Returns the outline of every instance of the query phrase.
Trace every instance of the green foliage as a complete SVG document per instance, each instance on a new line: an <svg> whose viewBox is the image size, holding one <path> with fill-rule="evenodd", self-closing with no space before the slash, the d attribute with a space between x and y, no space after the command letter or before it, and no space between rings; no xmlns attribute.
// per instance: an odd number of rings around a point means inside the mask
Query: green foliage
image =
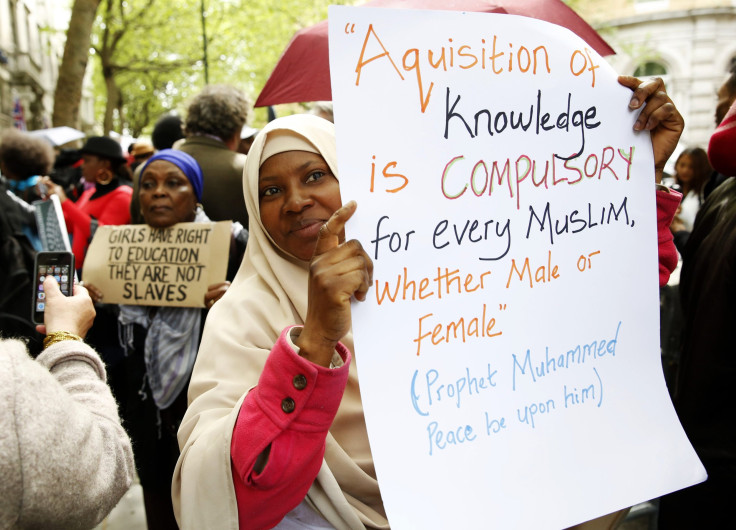
<svg viewBox="0 0 736 530"><path fill-rule="evenodd" d="M98 60L94 62L95 72L95 93L97 121L102 124L105 110L109 112L116 111L116 120L106 125L119 131L125 130L137 136L149 122L176 105L181 89L186 90L191 72L197 70L197 61L201 58L200 45L190 36L198 34L196 0L181 0L174 5L162 0L103 0L98 12L92 37L92 45ZM176 83L176 87L170 86L170 81Z"/></svg>
<svg viewBox="0 0 736 530"><path fill-rule="evenodd" d="M90 63L94 65L97 122L102 123L105 109L115 99L103 73L110 75L120 95L121 103L112 105L117 109L114 129L136 135L149 132L157 117L168 111L175 110L184 115L187 100L205 86L205 73L201 10L203 0L180 0L173 2L162 0L102 0L91 42L98 58ZM297 30L326 18L328 4L352 4L351 0L209 0L204 0L207 40L208 74L210 84L225 83L238 86L254 101L289 41ZM255 124L265 122L265 111L258 111Z"/></svg>

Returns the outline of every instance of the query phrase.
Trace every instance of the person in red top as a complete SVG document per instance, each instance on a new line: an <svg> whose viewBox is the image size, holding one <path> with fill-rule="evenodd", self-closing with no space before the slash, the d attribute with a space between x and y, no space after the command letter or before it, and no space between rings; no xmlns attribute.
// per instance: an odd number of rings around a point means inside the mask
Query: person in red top
<svg viewBox="0 0 736 530"><path fill-rule="evenodd" d="M110 137L90 137L79 151L83 158L82 174L85 181L93 186L83 192L79 199L75 202L68 200L63 188L46 177L43 181L47 188L49 195L55 194L59 197L69 233L72 238L72 248L78 269L81 269L88 245L98 225L116 225L127 224L131 221L129 208L132 195L131 175L120 145Z"/></svg>
<svg viewBox="0 0 736 530"><path fill-rule="evenodd" d="M736 102L735 100L711 137L709 143L708 156L713 167L722 174L732 176L736 175L736 158L733 147L736 145Z"/></svg>

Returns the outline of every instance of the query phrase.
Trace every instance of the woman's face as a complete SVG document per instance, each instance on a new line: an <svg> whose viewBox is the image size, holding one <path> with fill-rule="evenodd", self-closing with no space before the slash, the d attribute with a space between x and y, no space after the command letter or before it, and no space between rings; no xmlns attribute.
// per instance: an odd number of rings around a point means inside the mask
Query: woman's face
<svg viewBox="0 0 736 530"><path fill-rule="evenodd" d="M156 228L164 228L180 222L190 222L194 220L197 201L193 187L182 170L172 163L164 160L156 160L147 166L140 179L139 198L142 214L146 223L150 226Z"/></svg>
<svg viewBox="0 0 736 530"><path fill-rule="evenodd" d="M110 164L109 160L90 154L83 154L82 174L86 181L92 183L96 183L100 179L104 180L113 175L104 170L110 170Z"/></svg>
<svg viewBox="0 0 736 530"><path fill-rule="evenodd" d="M682 155L678 160L675 165L676 177L680 183L688 183L692 181L694 174L694 170L691 157L687 155Z"/></svg>
<svg viewBox="0 0 736 530"><path fill-rule="evenodd" d="M283 250L302 260L311 260L321 227L341 205L339 183L326 162L320 155L303 151L287 151L268 158L259 169L259 204L261 221L274 242Z"/></svg>

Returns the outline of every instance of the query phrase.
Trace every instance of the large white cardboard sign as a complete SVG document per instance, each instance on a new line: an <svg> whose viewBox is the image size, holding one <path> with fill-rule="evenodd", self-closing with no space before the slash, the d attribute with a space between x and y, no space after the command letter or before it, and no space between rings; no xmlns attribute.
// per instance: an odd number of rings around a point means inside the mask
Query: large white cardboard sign
<svg viewBox="0 0 736 530"><path fill-rule="evenodd" d="M331 70L342 200L357 199L359 209L348 225L348 237L359 239L374 261L374 284L367 302L353 305L353 326L363 402L381 491L392 528L563 528L705 480L704 470L680 426L667 393L660 363L657 246L652 149L649 134L632 131L637 114L627 108L632 93L618 84L613 69L574 34L555 25L511 15L331 7L329 21Z"/></svg>

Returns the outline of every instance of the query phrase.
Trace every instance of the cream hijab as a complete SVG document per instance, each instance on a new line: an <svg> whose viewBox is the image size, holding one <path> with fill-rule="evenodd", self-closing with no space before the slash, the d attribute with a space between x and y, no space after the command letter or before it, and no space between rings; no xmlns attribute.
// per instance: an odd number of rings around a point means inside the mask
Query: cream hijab
<svg viewBox="0 0 736 530"><path fill-rule="evenodd" d="M222 299L213 306L206 321L201 344L189 387L189 406L178 433L181 451L172 486L172 494L178 521L182 528L238 528L238 516L230 460L231 436L243 398L257 383L269 353L283 329L294 324L302 324L307 311L308 263L287 254L275 246L261 223L258 196L258 177L264 149L271 137L290 132L301 136L312 144L337 176L334 124L312 115L295 115L278 119L268 124L257 137L247 157L243 181L245 200L250 220L250 236L243 262L233 283ZM354 361L350 366L348 383L340 406L327 438L325 456L321 469L307 496L307 502L337 529L388 528L379 491L367 436L359 390L356 365ZM354 352L351 332L341 341Z"/></svg>

